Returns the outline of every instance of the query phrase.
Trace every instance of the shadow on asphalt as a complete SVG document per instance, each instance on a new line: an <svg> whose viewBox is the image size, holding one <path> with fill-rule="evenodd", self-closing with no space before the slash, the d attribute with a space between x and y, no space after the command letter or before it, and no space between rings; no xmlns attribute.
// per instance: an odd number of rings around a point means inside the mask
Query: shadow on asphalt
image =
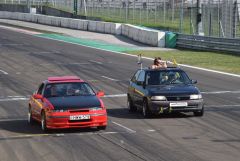
<svg viewBox="0 0 240 161"><path fill-rule="evenodd" d="M115 109L107 109L108 116L117 118L132 119L146 119L146 118L143 117L141 111L131 112L129 112L127 108L119 108ZM182 118L185 118L194 117L192 113L191 112L189 113L167 113L156 115L154 115L147 119L163 119Z"/></svg>
<svg viewBox="0 0 240 161"><path fill-rule="evenodd" d="M28 135L37 134L44 134L46 133L41 130L41 126L40 123L35 123L32 125L31 125L26 121L28 120L13 120L9 121L0 121L0 129L1 129L12 132L16 133L25 134L30 134ZM95 132L99 131L95 128L75 128L71 129L59 129L55 130L55 129L48 132L49 133L53 134L56 133L82 133Z"/></svg>

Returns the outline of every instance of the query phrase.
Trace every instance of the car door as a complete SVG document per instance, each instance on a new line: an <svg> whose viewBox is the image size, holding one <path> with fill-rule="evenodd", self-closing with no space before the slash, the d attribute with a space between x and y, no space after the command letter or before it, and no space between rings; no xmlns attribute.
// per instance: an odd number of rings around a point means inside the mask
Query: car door
<svg viewBox="0 0 240 161"><path fill-rule="evenodd" d="M32 106L32 114L34 118L39 119L40 119L41 111L43 103L41 99L34 99ZM42 83L39 87L36 93L34 94L38 94L43 95L44 83Z"/></svg>
<svg viewBox="0 0 240 161"><path fill-rule="evenodd" d="M141 106L142 106L143 100L143 98L145 94L145 72L143 69L139 74L139 75L136 82L135 91L135 101L136 105Z"/></svg>
<svg viewBox="0 0 240 161"><path fill-rule="evenodd" d="M137 79L139 75L139 74L141 71L142 70L138 70L134 75L130 81L130 84L128 88L128 93L130 97L134 104L135 104L136 96L135 91Z"/></svg>

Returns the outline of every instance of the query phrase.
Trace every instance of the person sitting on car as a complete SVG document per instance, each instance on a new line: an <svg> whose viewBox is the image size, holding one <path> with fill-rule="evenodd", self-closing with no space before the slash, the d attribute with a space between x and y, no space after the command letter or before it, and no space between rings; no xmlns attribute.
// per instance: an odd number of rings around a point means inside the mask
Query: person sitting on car
<svg viewBox="0 0 240 161"><path fill-rule="evenodd" d="M153 69L167 68L167 64L165 60L164 62L160 57L156 57L158 58L155 58L153 64L150 68Z"/></svg>

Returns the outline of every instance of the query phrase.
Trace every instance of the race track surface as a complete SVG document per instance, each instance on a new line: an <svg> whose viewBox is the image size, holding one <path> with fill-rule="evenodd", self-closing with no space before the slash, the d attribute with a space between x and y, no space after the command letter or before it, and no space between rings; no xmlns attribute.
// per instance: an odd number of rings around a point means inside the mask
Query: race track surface
<svg viewBox="0 0 240 161"><path fill-rule="evenodd" d="M240 78L188 68L184 68L191 78L199 80L197 85L202 92L205 100L205 115L202 117L195 117L191 114L167 115L156 117L149 119L144 119L140 113L129 113L126 107L126 93L129 80L138 67L135 57L99 50L33 36L4 29L0 29L0 151L0 161L131 161L139 161L143 160L150 161L237 161L240 157ZM63 75L76 75L92 84L95 90L104 90L107 97L102 98L107 108L109 118L107 130L103 131L98 131L94 129L64 130L58 130L48 134L43 133L38 124L31 126L27 123L27 114L28 102L27 98L37 89L39 84L49 76L60 76ZM144 60L144 66L148 66L153 62L149 60Z"/></svg>

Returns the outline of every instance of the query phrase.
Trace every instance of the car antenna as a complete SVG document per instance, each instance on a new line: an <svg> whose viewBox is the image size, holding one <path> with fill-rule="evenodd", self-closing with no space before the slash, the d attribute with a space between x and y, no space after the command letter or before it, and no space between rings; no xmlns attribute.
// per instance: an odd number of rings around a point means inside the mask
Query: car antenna
<svg viewBox="0 0 240 161"><path fill-rule="evenodd" d="M138 59L137 64L140 65L141 71L142 69L142 57L140 53L138 56Z"/></svg>

